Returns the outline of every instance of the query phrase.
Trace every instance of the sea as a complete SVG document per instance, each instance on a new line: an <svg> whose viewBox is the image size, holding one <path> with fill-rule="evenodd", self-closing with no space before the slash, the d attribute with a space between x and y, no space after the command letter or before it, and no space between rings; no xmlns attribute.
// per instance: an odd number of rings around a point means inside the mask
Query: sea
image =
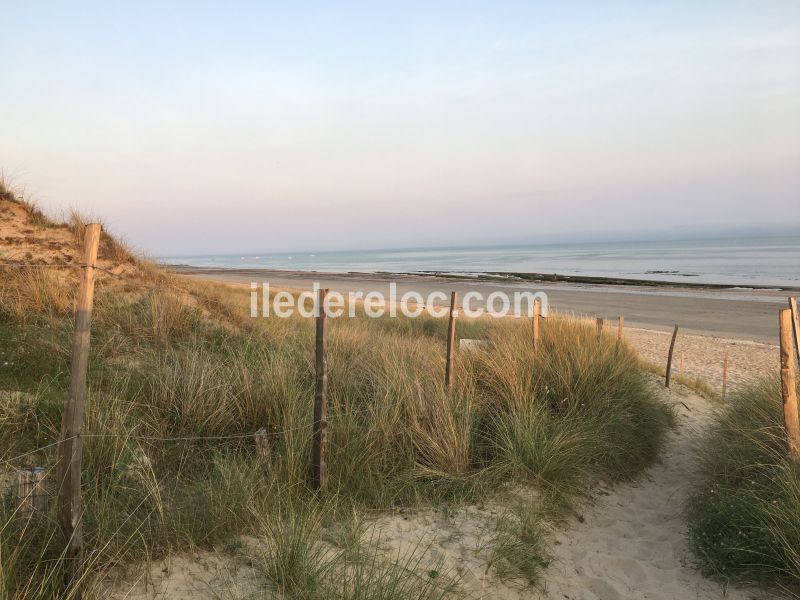
<svg viewBox="0 0 800 600"><path fill-rule="evenodd" d="M535 273L649 280L677 283L719 284L740 287L800 287L800 235L777 237L746 237L665 241L608 242L437 248L380 249L336 251L275 252L160 257L163 263L215 268L264 268L295 271L382 273L445 273L473 277L488 273Z"/></svg>

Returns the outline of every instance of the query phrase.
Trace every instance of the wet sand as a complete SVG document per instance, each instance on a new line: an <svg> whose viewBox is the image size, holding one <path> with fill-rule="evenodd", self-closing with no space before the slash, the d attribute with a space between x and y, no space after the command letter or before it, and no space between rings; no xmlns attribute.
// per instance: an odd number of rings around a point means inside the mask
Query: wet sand
<svg viewBox="0 0 800 600"><path fill-rule="evenodd" d="M194 277L232 283L269 282L273 288L310 289L314 282L342 293L378 291L388 295L390 282L396 283L398 297L409 291L416 291L425 296L436 289L448 293L454 289L462 296L469 291L479 291L485 297L493 291L501 291L512 294L516 291L542 291L547 293L552 310L614 320L621 314L628 326L665 331L677 323L683 332L777 344L778 310L787 306L788 291L743 289L695 289L676 286L648 287L538 282L492 281L421 275L301 272L260 269L215 269L172 267L175 272Z"/></svg>

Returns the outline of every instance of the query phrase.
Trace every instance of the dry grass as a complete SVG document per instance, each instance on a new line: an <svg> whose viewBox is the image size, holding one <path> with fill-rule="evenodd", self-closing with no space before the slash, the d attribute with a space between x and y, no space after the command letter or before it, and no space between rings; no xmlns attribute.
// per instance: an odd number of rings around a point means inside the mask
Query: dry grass
<svg viewBox="0 0 800 600"><path fill-rule="evenodd" d="M118 265L137 265L141 260L122 240L108 233L108 228L103 222L97 219L90 220L80 213L74 210L70 214L68 220L68 227L75 237L78 244L82 247L84 242L85 230L88 223L100 223L101 227L101 234L98 252L99 258L107 260Z"/></svg>
<svg viewBox="0 0 800 600"><path fill-rule="evenodd" d="M654 457L670 421L670 411L659 403L632 353L606 336L597 340L591 324L553 317L544 323L540 350L531 351L528 323L510 320L459 320L460 335L489 341L486 350L458 353L454 387L444 389L445 319L332 319L329 337L329 492L323 500L308 489L313 371L313 323L306 319L250 319L248 289L180 279L140 260L130 275L99 280L94 312L85 458L86 544L92 550L93 582L119 564L135 564L182 550L233 544L240 534L260 535L273 545L260 558L265 579L287 589L317 589L315 597L372 598L383 588L397 591L385 597L447 597L454 589L443 580L427 581L410 572L419 555L388 563L372 546L338 557L331 572L317 549L324 528L346 516L391 508L483 501L524 482L539 489L548 506L562 506L584 490L593 477L622 478L633 476ZM7 362L0 371L0 388L29 391L28 401L6 402L0 410L0 460L26 453L25 464L52 464L52 449L30 452L57 439L67 380L74 282L44 270L12 269L0 293L0 337ZM52 520L42 520L41 531L22 546L10 499L0 505L0 565L4 595L23 598L50 598L59 578L61 544ZM539 523L546 512L532 505L515 513L523 528L504 527L497 539L497 563L506 575L532 580L544 563ZM267 451L258 452L249 435L263 427L269 432ZM71 225L78 238L84 223L76 217ZM336 588L334 572L349 582Z"/></svg>
<svg viewBox="0 0 800 600"><path fill-rule="evenodd" d="M65 316L72 307L73 297L72 291L63 285L52 271L39 268L22 269L14 267L0 265L0 277L3 281L3 285L0 289L0 311L4 312L9 318L23 322L29 318L44 315L50 317Z"/></svg>
<svg viewBox="0 0 800 600"><path fill-rule="evenodd" d="M15 190L11 184L0 174L0 202L5 201L21 205L26 209L28 218L28 223L34 226L44 228L54 227L58 225L52 220L37 206L35 202L26 198L22 192Z"/></svg>

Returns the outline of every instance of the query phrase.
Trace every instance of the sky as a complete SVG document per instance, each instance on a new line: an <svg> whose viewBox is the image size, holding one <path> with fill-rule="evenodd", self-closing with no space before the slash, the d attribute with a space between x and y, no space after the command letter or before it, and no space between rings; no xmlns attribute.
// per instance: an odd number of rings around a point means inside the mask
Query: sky
<svg viewBox="0 0 800 600"><path fill-rule="evenodd" d="M153 255L434 246L682 234L688 231L800 227L800 1L788 1L552 2L455 1L423 2L14 2L0 0L0 173L51 214L75 208L97 217L134 247Z"/></svg>

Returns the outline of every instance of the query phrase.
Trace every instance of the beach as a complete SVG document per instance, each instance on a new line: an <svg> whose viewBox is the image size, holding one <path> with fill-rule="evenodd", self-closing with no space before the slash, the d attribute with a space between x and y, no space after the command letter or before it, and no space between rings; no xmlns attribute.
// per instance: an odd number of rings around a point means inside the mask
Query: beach
<svg viewBox="0 0 800 600"><path fill-rule="evenodd" d="M363 273L331 273L258 269L228 269L173 266L175 272L192 277L230 283L247 284L267 281L273 289L310 290L314 283L345 294L358 291L378 291L388 296L390 283L396 283L398 297L411 290L426 296L433 291L457 291L462 298L469 291L480 291L485 297L496 290L510 294L520 291L543 292L547 294L551 309L561 313L569 313L613 321L623 314L626 326L657 331L671 331L676 323L684 333L772 344L777 344L778 310L786 307L790 292L766 289L700 289L674 285L648 286L583 284L562 282L505 281L434 275Z"/></svg>

